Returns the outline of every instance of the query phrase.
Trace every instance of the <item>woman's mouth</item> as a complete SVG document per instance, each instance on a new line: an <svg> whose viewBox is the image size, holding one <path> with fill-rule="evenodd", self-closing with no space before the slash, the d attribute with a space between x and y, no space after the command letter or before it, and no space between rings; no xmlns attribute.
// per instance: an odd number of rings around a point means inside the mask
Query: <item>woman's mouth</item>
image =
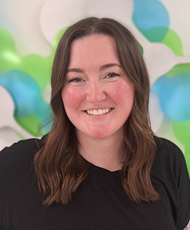
<svg viewBox="0 0 190 230"><path fill-rule="evenodd" d="M97 116L98 115L102 115L108 113L113 109L111 108L106 108L104 109L100 109L86 110L85 112L88 114Z"/></svg>

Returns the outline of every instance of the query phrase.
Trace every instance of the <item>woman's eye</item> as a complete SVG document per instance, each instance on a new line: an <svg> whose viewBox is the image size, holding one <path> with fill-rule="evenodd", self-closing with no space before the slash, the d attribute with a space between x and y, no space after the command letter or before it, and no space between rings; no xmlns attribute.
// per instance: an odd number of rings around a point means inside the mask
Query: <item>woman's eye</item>
<svg viewBox="0 0 190 230"><path fill-rule="evenodd" d="M84 80L80 78L74 78L68 81L71 82L82 82Z"/></svg>
<svg viewBox="0 0 190 230"><path fill-rule="evenodd" d="M108 73L105 77L106 78L112 78L117 76L121 76L120 75L113 72L112 73Z"/></svg>

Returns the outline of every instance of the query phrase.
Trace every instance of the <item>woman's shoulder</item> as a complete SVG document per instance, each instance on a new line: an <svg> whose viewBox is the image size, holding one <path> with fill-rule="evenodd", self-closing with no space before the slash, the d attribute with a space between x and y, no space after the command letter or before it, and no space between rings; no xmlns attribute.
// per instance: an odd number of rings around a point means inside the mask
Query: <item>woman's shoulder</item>
<svg viewBox="0 0 190 230"><path fill-rule="evenodd" d="M166 174L171 176L172 173L177 178L182 171L187 172L187 168L185 158L183 153L177 145L169 140L168 140L164 138L155 137L157 149L156 147L156 149L155 158L153 164L152 171L154 171L156 175L157 174Z"/></svg>
<svg viewBox="0 0 190 230"><path fill-rule="evenodd" d="M25 140L22 140L16 143L9 147L5 147L4 149L0 151L0 169L1 175L8 172L12 171L14 174L14 171L24 167L26 165L32 164L34 156L35 156L36 152L38 152L43 145L43 141L44 137L40 138L42 139L34 138L29 139Z"/></svg>
<svg viewBox="0 0 190 230"><path fill-rule="evenodd" d="M159 188L163 186L169 199L171 203L171 208L176 217L176 225L179 227L176 229L183 229L187 224L189 220L190 216L190 182L186 163L184 155L178 146L172 142L166 139L162 138L156 138L157 149L154 161L151 172L154 183L158 185Z"/></svg>
<svg viewBox="0 0 190 230"><path fill-rule="evenodd" d="M6 158L9 155L16 154L18 155L16 156L21 155L27 152L27 153L40 149L42 146L43 140L43 136L41 139L37 138L25 139L27 140L21 140L17 142L12 144L11 146L7 147L6 147L0 151L0 159Z"/></svg>
<svg viewBox="0 0 190 230"><path fill-rule="evenodd" d="M161 157L166 159L175 160L177 159L175 158L184 158L184 155L181 150L176 144L169 140L164 138L158 137L155 138L156 144L156 157Z"/></svg>

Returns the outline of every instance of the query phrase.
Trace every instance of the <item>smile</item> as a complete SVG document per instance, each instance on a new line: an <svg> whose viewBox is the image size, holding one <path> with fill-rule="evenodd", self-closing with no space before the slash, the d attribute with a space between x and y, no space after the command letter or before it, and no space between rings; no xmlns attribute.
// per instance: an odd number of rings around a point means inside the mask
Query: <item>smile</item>
<svg viewBox="0 0 190 230"><path fill-rule="evenodd" d="M95 110L97 109L91 110L86 110L87 114L94 115L102 115L107 113L111 111L111 108L104 108L106 109L101 109Z"/></svg>

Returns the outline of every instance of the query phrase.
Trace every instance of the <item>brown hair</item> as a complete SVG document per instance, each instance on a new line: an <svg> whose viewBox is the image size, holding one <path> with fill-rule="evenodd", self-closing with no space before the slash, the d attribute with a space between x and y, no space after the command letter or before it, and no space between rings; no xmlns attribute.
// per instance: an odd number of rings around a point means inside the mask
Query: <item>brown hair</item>
<svg viewBox="0 0 190 230"><path fill-rule="evenodd" d="M100 19L92 17L80 21L69 27L63 35L59 43L56 53L53 66L51 82L52 88L51 101L51 105L53 112L53 124L51 130L47 136L43 147L37 153L34 160L34 165L40 189L46 194L45 204L49 205L53 202L61 202L65 204L71 199L72 193L74 193L80 184L86 177L88 173L88 162L84 160L78 152L78 143L75 132L75 128L68 118L65 112L61 96L61 92L64 85L65 79L70 58L70 47L73 40L95 34L103 34L111 36L115 39L119 60L124 72L134 86L135 94L133 107L131 113L124 126L124 136L126 147L125 159L122 168L120 172L122 184L129 197L136 202L142 201L156 201L159 197L158 193L154 190L150 177L150 173L156 149L154 135L150 126L148 111L149 94L150 86L147 71L143 59L141 51L137 42L130 32L122 25L118 22L112 19L104 18Z"/></svg>

